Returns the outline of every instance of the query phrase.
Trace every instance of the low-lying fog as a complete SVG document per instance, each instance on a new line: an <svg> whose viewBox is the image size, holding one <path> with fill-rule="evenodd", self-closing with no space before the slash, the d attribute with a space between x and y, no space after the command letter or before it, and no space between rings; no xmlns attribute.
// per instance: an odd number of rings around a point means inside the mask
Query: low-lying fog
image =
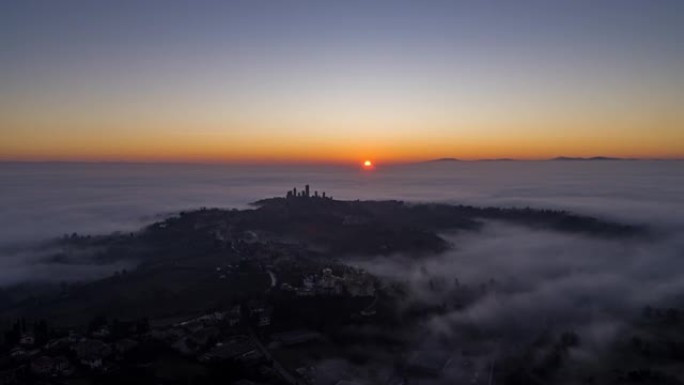
<svg viewBox="0 0 684 385"><path fill-rule="evenodd" d="M490 286L489 294L464 310L454 312L432 319L428 327L438 335L455 333L461 324L475 324L483 331L502 333L502 338L508 335L524 336L529 329L536 336L541 329L551 326L579 329L595 343L600 344L625 317L647 305L663 305L677 298L684 299L684 238L672 237L661 239L656 243L592 239L580 236L554 233L491 222L482 233L463 233L448 238L456 245L454 250L432 258L422 259L398 256L360 259L354 263L379 276L407 284L410 288L408 302L441 304L456 285L475 287L485 284ZM439 290L434 290L434 283L439 283Z"/></svg>
<svg viewBox="0 0 684 385"><path fill-rule="evenodd" d="M67 266L46 264L36 255L26 253L24 246L71 232L90 234L135 229L171 212L202 207L246 207L249 202L262 198L284 194L287 189L309 183L313 189L322 190L340 199L401 199L409 201L435 201L487 205L559 208L631 222L646 223L669 233L656 243L623 244L597 241L495 226L472 238L460 239L453 257L443 256L427 264L428 272L434 266L444 266L461 279L492 277L516 288L509 302L524 312L528 301L542 301L555 291L598 292L606 296L618 296L622 302L667 292L676 288L678 271L677 256L681 254L681 231L684 226L684 161L627 161L563 162L541 161L537 162L455 162L386 167L380 165L371 172L351 167L284 167L204 165L50 164L0 163L0 229L0 285L13 284L24 280L89 278L111 273L122 266L89 266L85 260ZM503 311L493 302L473 310L471 315L486 319L492 312ZM569 306L574 299L566 298L555 307ZM412 277L421 269L410 269Z"/></svg>
<svg viewBox="0 0 684 385"><path fill-rule="evenodd" d="M424 317L419 328L401 338L413 349L429 351L445 349L453 353L454 361L439 378L417 382L423 384L477 383L472 373L480 372L480 383L492 383L489 377L497 361L522 356L546 333L554 337L567 332L575 333L582 343L570 352L570 362L582 371L608 358L618 337L630 329L646 307L680 307L684 300L684 238L679 231L666 234L655 240L610 240L531 229L490 221L482 232L473 233L442 234L454 244L454 249L443 254L425 258L398 255L371 258L361 257L350 262L389 282L399 283L408 288L404 306L411 307L430 305L443 306L447 310ZM365 362L361 364L341 358L319 362L320 373L330 372L372 381L392 373L395 363L386 351L364 345ZM483 294L463 308L450 307L457 292L480 290ZM477 356L464 359L457 352L478 351ZM357 333L382 335L382 330L358 330ZM318 379L321 384L325 383L326 377L322 373ZM468 369L464 371L464 362L469 362ZM570 380L561 383L577 383Z"/></svg>
<svg viewBox="0 0 684 385"><path fill-rule="evenodd" d="M83 259L58 264L46 262L43 254L27 251L27 247L66 233L102 233L133 229L176 211L204 207L246 207L250 201L284 194L288 189L306 184L341 199L400 199L410 201L438 201L479 205L556 208L650 226L658 236L639 240L608 240L518 227L495 222L488 223L482 232L444 234L456 247L447 253L419 260L398 255L383 257L354 259L350 261L387 280L402 282L409 288L406 303L442 304L455 286L490 286L486 294L463 309L448 311L425 319L420 343L433 346L446 339L456 344L469 338L460 334L476 325L486 344L507 348L528 345L543 329L572 330L582 337L582 348L574 352L579 360L591 361L640 307L647 305L665 305L683 297L684 279L684 162L666 161L546 162L458 162L377 168L370 172L341 167L257 167L168 165L0 164L0 202L0 286L29 281L90 279L109 274L124 267L124 262L98 267ZM371 366L358 366L341 358L318 363L322 373L355 373L359 379L391 370L392 364L378 351ZM494 357L488 357L486 365L493 365ZM454 374L443 377L448 380L458 377Z"/></svg>

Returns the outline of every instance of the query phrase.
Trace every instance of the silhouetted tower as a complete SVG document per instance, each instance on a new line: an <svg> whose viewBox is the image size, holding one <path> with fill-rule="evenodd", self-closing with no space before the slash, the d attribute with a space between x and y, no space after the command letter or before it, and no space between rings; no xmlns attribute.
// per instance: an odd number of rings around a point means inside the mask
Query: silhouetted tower
<svg viewBox="0 0 684 385"><path fill-rule="evenodd" d="M308 197L310 196L310 188L308 184L306 185L305 186L305 196Z"/></svg>
<svg viewBox="0 0 684 385"><path fill-rule="evenodd" d="M297 197L297 191L296 186L293 190L293 196L296 197Z"/></svg>

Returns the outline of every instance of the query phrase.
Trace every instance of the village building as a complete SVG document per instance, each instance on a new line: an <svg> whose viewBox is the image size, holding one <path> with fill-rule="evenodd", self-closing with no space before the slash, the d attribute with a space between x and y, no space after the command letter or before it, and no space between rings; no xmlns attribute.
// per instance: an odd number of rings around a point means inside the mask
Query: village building
<svg viewBox="0 0 684 385"><path fill-rule="evenodd" d="M92 339L85 339L76 344L74 349L81 364L92 369L97 369L103 367L103 359L111 355L112 349L109 345L101 341Z"/></svg>
<svg viewBox="0 0 684 385"><path fill-rule="evenodd" d="M53 359L47 356L41 356L33 360L32 359L30 366L31 372L39 376L47 376L53 373L54 367L54 363Z"/></svg>
<svg viewBox="0 0 684 385"><path fill-rule="evenodd" d="M21 336L19 343L21 345L27 347L33 346L35 343L35 338L33 334L31 333L26 333Z"/></svg>

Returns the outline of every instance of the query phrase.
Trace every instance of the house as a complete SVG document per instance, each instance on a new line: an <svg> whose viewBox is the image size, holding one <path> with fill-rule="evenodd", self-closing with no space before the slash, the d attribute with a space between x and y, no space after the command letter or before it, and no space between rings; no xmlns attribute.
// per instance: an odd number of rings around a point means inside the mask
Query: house
<svg viewBox="0 0 684 385"><path fill-rule="evenodd" d="M111 354L112 350L110 346L102 341L91 339L84 339L75 345L74 349L79 357L89 356L96 355L100 356L105 357Z"/></svg>
<svg viewBox="0 0 684 385"><path fill-rule="evenodd" d="M73 367L71 363L68 358L62 355L54 358L53 361L53 374L58 375L69 375L73 373Z"/></svg>
<svg viewBox="0 0 684 385"><path fill-rule="evenodd" d="M28 354L26 350L20 347L16 347L10 351L10 357L14 358L15 359L20 359L26 357Z"/></svg>
<svg viewBox="0 0 684 385"><path fill-rule="evenodd" d="M313 275L309 275L305 277L302 282L303 288L307 290L311 290L314 288L315 284L315 278Z"/></svg>
<svg viewBox="0 0 684 385"><path fill-rule="evenodd" d="M180 339L170 346L179 353L185 355L193 355L198 351L200 347L196 344L189 338L185 337Z"/></svg>
<svg viewBox="0 0 684 385"><path fill-rule="evenodd" d="M242 314L241 307L239 304L231 307L225 314L224 318L226 323L231 327L238 325L240 323Z"/></svg>
<svg viewBox="0 0 684 385"><path fill-rule="evenodd" d="M266 309L267 305L261 302L254 300L250 300L247 305L247 311L249 316L252 317L259 314L263 313Z"/></svg>
<svg viewBox="0 0 684 385"><path fill-rule="evenodd" d="M51 341L45 345L45 349L48 350L53 351L57 351L65 349L71 346L71 341L67 338L60 338Z"/></svg>
<svg viewBox="0 0 684 385"><path fill-rule="evenodd" d="M226 322L229 325L227 326L233 327L239 324L240 322L240 318L238 317L231 317L227 319Z"/></svg>
<svg viewBox="0 0 684 385"><path fill-rule="evenodd" d="M229 311L228 314L229 317L237 317L237 318L241 317L242 311L241 312L241 307L239 304L235 304L237 305L232 306Z"/></svg>
<svg viewBox="0 0 684 385"><path fill-rule="evenodd" d="M172 348L184 355L195 355L208 346L213 338L214 340L220 333L219 329L215 327L209 327L200 329L187 336L181 338L172 345Z"/></svg>
<svg viewBox="0 0 684 385"><path fill-rule="evenodd" d="M281 290L289 292L295 291L295 289L291 284L287 283L282 283L280 287L281 289Z"/></svg>
<svg viewBox="0 0 684 385"><path fill-rule="evenodd" d="M102 339L107 337L110 335L110 331L108 326L104 326L96 330L91 333L92 337Z"/></svg>
<svg viewBox="0 0 684 385"><path fill-rule="evenodd" d="M26 333L22 335L20 339L19 344L23 346L33 346L35 343L35 338L33 334L29 333Z"/></svg>
<svg viewBox="0 0 684 385"><path fill-rule="evenodd" d="M251 321L255 322L256 326L262 327L269 326L271 322L272 307L268 305L258 301L253 300L248 302L247 307L247 312L249 316Z"/></svg>
<svg viewBox="0 0 684 385"><path fill-rule="evenodd" d="M47 356L41 356L31 361L30 368L32 373L38 376L57 376L68 375L74 372L69 360L64 356L59 356L54 358Z"/></svg>
<svg viewBox="0 0 684 385"><path fill-rule="evenodd" d="M259 238L255 231L247 231L243 232L242 237L242 241L243 241L248 244L252 244L257 243L259 242Z"/></svg>
<svg viewBox="0 0 684 385"><path fill-rule="evenodd" d="M256 323L258 327L266 327L271 325L271 319L272 309L269 308L265 310L265 311L258 315Z"/></svg>
<svg viewBox="0 0 684 385"><path fill-rule="evenodd" d="M200 357L200 361L211 362L211 361L215 362L236 359L240 357L258 352L257 348L249 337L241 335L242 336L237 336L223 342L216 344L216 346L208 352L204 354Z"/></svg>
<svg viewBox="0 0 684 385"><path fill-rule="evenodd" d="M253 366L257 364L262 361L264 357L258 349L255 348L238 356L234 359L241 364L247 366Z"/></svg>
<svg viewBox="0 0 684 385"><path fill-rule="evenodd" d="M98 369L102 367L103 365L102 356L92 355L90 356L86 356L81 358L80 360L81 364L91 369Z"/></svg>
<svg viewBox="0 0 684 385"><path fill-rule="evenodd" d="M149 335L152 339L164 341L170 343L184 337L186 333L183 328L179 327L174 327L164 330L155 329L151 331Z"/></svg>
<svg viewBox="0 0 684 385"><path fill-rule="evenodd" d="M54 360L47 356L41 356L33 360L32 359L30 366L31 372L39 376L47 376L51 374L54 370Z"/></svg>
<svg viewBox="0 0 684 385"><path fill-rule="evenodd" d="M103 367L103 359L109 356L113 352L110 346L102 341L90 339L84 339L75 346L74 350L75 350L81 364L92 369L97 369Z"/></svg>

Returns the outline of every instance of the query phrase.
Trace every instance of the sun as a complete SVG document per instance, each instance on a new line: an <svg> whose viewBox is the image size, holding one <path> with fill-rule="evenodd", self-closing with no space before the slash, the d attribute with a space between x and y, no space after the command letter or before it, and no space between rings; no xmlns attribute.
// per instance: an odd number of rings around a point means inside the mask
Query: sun
<svg viewBox="0 0 684 385"><path fill-rule="evenodd" d="M373 166L373 165L372 161L368 160L365 160L363 163L363 167L366 168L372 168Z"/></svg>

